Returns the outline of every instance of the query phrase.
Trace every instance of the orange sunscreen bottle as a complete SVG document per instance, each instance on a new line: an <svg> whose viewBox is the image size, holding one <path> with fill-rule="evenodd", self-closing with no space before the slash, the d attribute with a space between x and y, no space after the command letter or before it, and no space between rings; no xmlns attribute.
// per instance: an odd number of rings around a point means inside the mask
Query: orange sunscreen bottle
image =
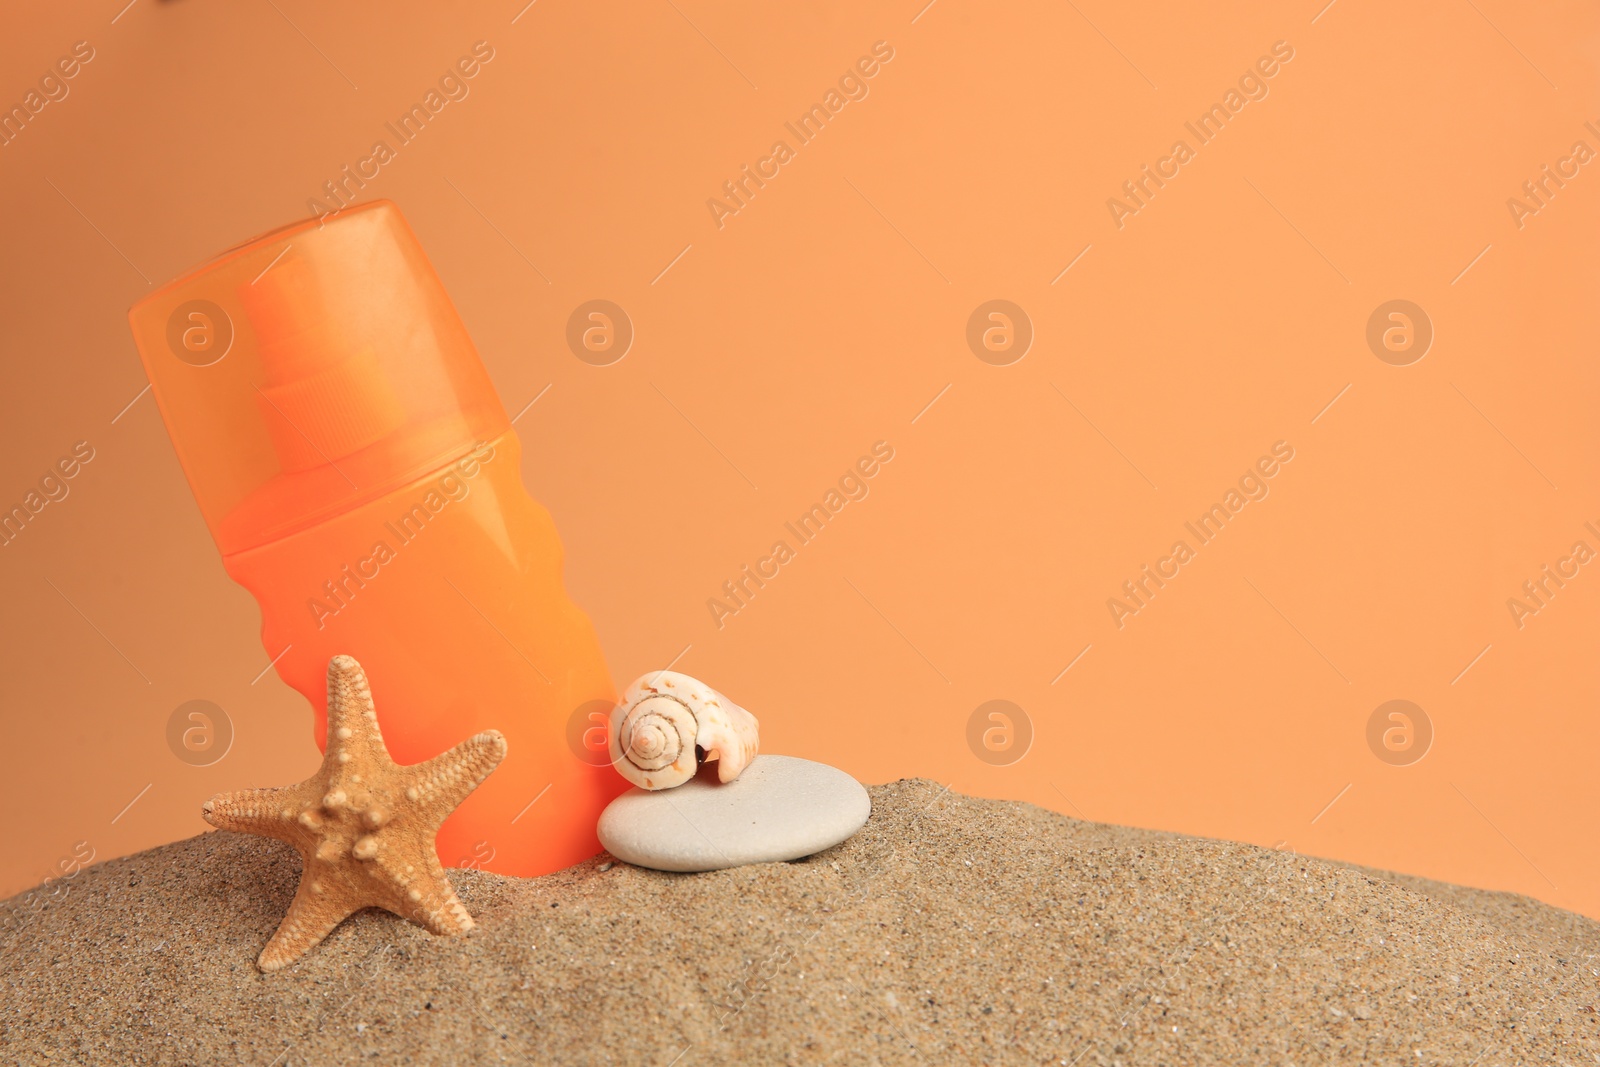
<svg viewBox="0 0 1600 1067"><path fill-rule="evenodd" d="M261 606L263 643L281 678L311 701L317 743L325 749L327 660L350 654L366 668L386 744L399 764L421 763L485 728L501 730L510 750L503 764L445 821L437 840L442 863L532 877L568 866L600 851L595 827L602 808L628 785L607 763L604 737L590 738L615 695L592 625L564 592L561 546L551 518L523 489L520 444L462 322L408 225L392 202L380 201L344 211L332 221L299 223L250 241L144 299L130 311L132 331L176 451L229 573Z"/></svg>

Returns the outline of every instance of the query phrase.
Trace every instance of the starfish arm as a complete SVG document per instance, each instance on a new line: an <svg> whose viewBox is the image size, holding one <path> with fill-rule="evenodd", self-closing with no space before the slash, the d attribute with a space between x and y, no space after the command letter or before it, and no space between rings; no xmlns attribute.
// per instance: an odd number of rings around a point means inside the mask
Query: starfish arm
<svg viewBox="0 0 1600 1067"><path fill-rule="evenodd" d="M420 809L433 812L439 824L499 765L508 750L505 738L497 730L489 730L476 735L428 761L406 768L406 796L417 804Z"/></svg>
<svg viewBox="0 0 1600 1067"><path fill-rule="evenodd" d="M435 935L445 936L463 933L473 928L475 924L438 860L436 850L431 843L422 848L381 856L376 864L388 890L382 907L425 928Z"/></svg>
<svg viewBox="0 0 1600 1067"><path fill-rule="evenodd" d="M293 962L319 943L343 920L368 904L351 891L346 883L308 858L295 896L282 922L259 956L257 966L264 972L275 971Z"/></svg>
<svg viewBox="0 0 1600 1067"><path fill-rule="evenodd" d="M301 786L252 789L217 794L204 803L201 816L213 826L223 829L265 836L297 844L302 835L289 812L298 813L302 805Z"/></svg>
<svg viewBox="0 0 1600 1067"><path fill-rule="evenodd" d="M375 706L367 676L358 662L348 655L337 655L329 661L327 680L327 732L325 747L328 759L339 764L373 761L384 763L391 761L380 731Z"/></svg>

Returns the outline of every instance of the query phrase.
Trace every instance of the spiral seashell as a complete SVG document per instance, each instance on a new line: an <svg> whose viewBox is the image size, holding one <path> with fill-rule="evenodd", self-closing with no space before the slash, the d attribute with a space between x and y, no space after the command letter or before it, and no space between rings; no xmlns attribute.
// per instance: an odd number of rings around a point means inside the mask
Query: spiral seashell
<svg viewBox="0 0 1600 1067"><path fill-rule="evenodd" d="M716 691L689 676L668 670L644 674L630 685L611 714L610 747L613 767L632 783L650 791L678 786L694 777L700 762L717 761L719 780L725 783L736 779L758 752L757 718Z"/></svg>

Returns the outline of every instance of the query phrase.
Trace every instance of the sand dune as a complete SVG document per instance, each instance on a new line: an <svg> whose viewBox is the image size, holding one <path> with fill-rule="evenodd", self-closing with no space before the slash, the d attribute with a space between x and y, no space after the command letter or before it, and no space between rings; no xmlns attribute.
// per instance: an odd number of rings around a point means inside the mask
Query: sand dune
<svg viewBox="0 0 1600 1067"><path fill-rule="evenodd" d="M441 940L380 911L358 914L306 959L278 974L260 975L252 963L295 890L299 863L287 846L218 831L96 866L76 877L66 898L13 924L0 943L0 1062L113 1064L556 1063L692 1065L722 1063L1310 1064L1336 1061L1426 1064L1600 1063L1600 924L1529 900L1363 870L1243 845L1080 822L1027 805L967 798L918 779L873 788L874 816L855 839L808 861L672 876L597 859L540 880L454 870L451 877L480 926L464 938Z"/></svg>

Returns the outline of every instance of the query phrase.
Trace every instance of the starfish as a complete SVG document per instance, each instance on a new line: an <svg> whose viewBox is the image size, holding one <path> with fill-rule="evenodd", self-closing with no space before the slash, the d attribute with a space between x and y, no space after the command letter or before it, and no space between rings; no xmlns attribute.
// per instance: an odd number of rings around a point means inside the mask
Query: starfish
<svg viewBox="0 0 1600 1067"><path fill-rule="evenodd" d="M506 740L497 730L484 731L425 763L403 767L393 762L383 741L367 677L355 659L340 654L328 666L327 745L321 769L308 780L292 786L244 790L216 795L203 805L203 818L216 827L279 839L293 845L303 859L300 885L284 919L257 959L261 971L274 971L294 961L320 942L348 916L368 906L381 907L443 936L464 933L475 924L445 875L437 855L435 837L442 822L498 765L506 753Z"/></svg>

